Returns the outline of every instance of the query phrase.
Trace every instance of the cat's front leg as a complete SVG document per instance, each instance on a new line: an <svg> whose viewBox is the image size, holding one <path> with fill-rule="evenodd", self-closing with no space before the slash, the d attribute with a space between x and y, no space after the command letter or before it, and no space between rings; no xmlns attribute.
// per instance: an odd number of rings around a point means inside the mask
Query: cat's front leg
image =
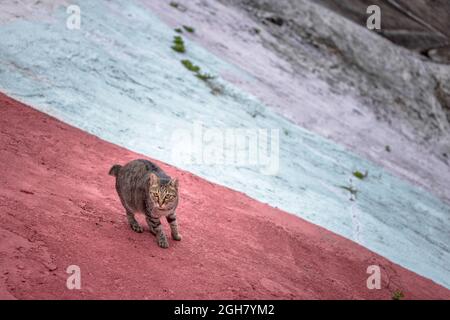
<svg viewBox="0 0 450 320"><path fill-rule="evenodd" d="M180 241L182 238L179 232L178 227L175 210L165 218L167 219L167 220L169 224L170 225L172 238L177 241Z"/></svg>
<svg viewBox="0 0 450 320"><path fill-rule="evenodd" d="M142 227L139 224L135 218L134 214L132 211L128 211L126 212L128 221L130 226L132 230L138 233L142 233L143 231Z"/></svg>
<svg viewBox="0 0 450 320"><path fill-rule="evenodd" d="M158 245L162 248L166 248L170 247L168 242L167 237L162 229L161 223L159 218L156 218L150 215L146 215L146 220L149 226L150 231L156 236L156 238Z"/></svg>

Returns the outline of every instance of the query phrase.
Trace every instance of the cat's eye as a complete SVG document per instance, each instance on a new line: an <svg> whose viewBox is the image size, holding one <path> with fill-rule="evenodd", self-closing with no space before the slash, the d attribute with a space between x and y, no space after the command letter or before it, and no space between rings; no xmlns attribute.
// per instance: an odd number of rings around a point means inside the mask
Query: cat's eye
<svg viewBox="0 0 450 320"><path fill-rule="evenodd" d="M157 198L159 197L158 194L158 193L153 193L153 195L156 199Z"/></svg>

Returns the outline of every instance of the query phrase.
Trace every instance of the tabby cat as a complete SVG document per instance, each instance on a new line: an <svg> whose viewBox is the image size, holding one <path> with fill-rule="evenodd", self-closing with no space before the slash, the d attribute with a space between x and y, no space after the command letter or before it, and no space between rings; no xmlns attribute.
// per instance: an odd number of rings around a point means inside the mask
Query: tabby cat
<svg viewBox="0 0 450 320"><path fill-rule="evenodd" d="M130 162L123 166L115 164L110 170L109 174L116 177L116 189L122 204L125 208L128 221L132 230L139 233L144 231L137 221L134 216L136 212L144 213L151 233L155 234L158 245L163 248L168 248L169 244L161 225L160 218L165 216L170 226L172 238L180 242L181 238L178 229L175 210L178 204L178 180L170 178L164 171L155 164L146 160L138 159Z"/></svg>

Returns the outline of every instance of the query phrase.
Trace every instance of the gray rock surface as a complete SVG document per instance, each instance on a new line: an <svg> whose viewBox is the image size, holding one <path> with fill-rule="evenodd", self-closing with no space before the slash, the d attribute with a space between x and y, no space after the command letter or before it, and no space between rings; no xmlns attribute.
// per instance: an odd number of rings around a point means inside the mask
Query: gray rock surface
<svg viewBox="0 0 450 320"><path fill-rule="evenodd" d="M373 160L430 189L449 201L450 195L445 189L449 182L450 126L449 90L450 66L432 61L423 54L395 45L377 32L369 31L364 25L354 23L355 17L366 17L366 1L342 1L342 5L328 5L338 12L346 8L344 4L358 3L351 11L353 19L348 20L313 1L303 0L282 0L278 1L262 0L243 1L233 0L219 0L223 3L245 12L271 36L260 35L264 47L276 53L279 58L287 62L293 68L288 72L297 77L312 73L327 82L332 90L340 95L356 97L362 107L354 112L364 114L363 119L370 113L376 118L375 123L368 124L371 134L353 137L342 127L333 131L330 137L367 156ZM371 147L379 146L386 137L386 126L399 134L404 154L398 155L387 160L380 153L372 152ZM397 19L403 14L391 8L384 13L383 23L387 25L392 19L392 29L406 27L417 32L428 32L423 25L411 18ZM447 21L441 17L432 23L436 30L444 28ZM430 49L430 55L439 56L445 55L445 49ZM320 128L309 123L301 123L309 129L321 132ZM354 119L346 118L346 125L358 127ZM323 120L323 124L331 127L342 125ZM447 4L441 9L433 10L445 12ZM396 137L390 135L393 145ZM352 134L361 134L356 129ZM391 141L385 140L385 144L389 145ZM386 1L377 1L382 5ZM317 1L322 3L330 1Z"/></svg>
<svg viewBox="0 0 450 320"><path fill-rule="evenodd" d="M365 26L367 17L366 8L370 5L379 5L382 15L382 27L381 34L395 43L404 47L426 53L429 50L448 46L450 37L450 2L445 0L416 0L412 1L404 0L343 0L339 1L327 0L317 0L317 2L350 19L356 23Z"/></svg>

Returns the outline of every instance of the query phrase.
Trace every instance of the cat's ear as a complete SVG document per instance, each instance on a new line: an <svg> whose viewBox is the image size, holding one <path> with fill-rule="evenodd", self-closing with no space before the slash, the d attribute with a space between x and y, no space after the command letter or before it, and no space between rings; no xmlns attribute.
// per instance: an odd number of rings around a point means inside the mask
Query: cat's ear
<svg viewBox="0 0 450 320"><path fill-rule="evenodd" d="M171 179L170 181L170 185L176 189L177 190L178 190L179 182L178 184L178 180L176 177L175 179Z"/></svg>
<svg viewBox="0 0 450 320"><path fill-rule="evenodd" d="M150 186L158 186L159 184L159 178L156 174L152 173L150 173L149 178L150 176L149 182Z"/></svg>

